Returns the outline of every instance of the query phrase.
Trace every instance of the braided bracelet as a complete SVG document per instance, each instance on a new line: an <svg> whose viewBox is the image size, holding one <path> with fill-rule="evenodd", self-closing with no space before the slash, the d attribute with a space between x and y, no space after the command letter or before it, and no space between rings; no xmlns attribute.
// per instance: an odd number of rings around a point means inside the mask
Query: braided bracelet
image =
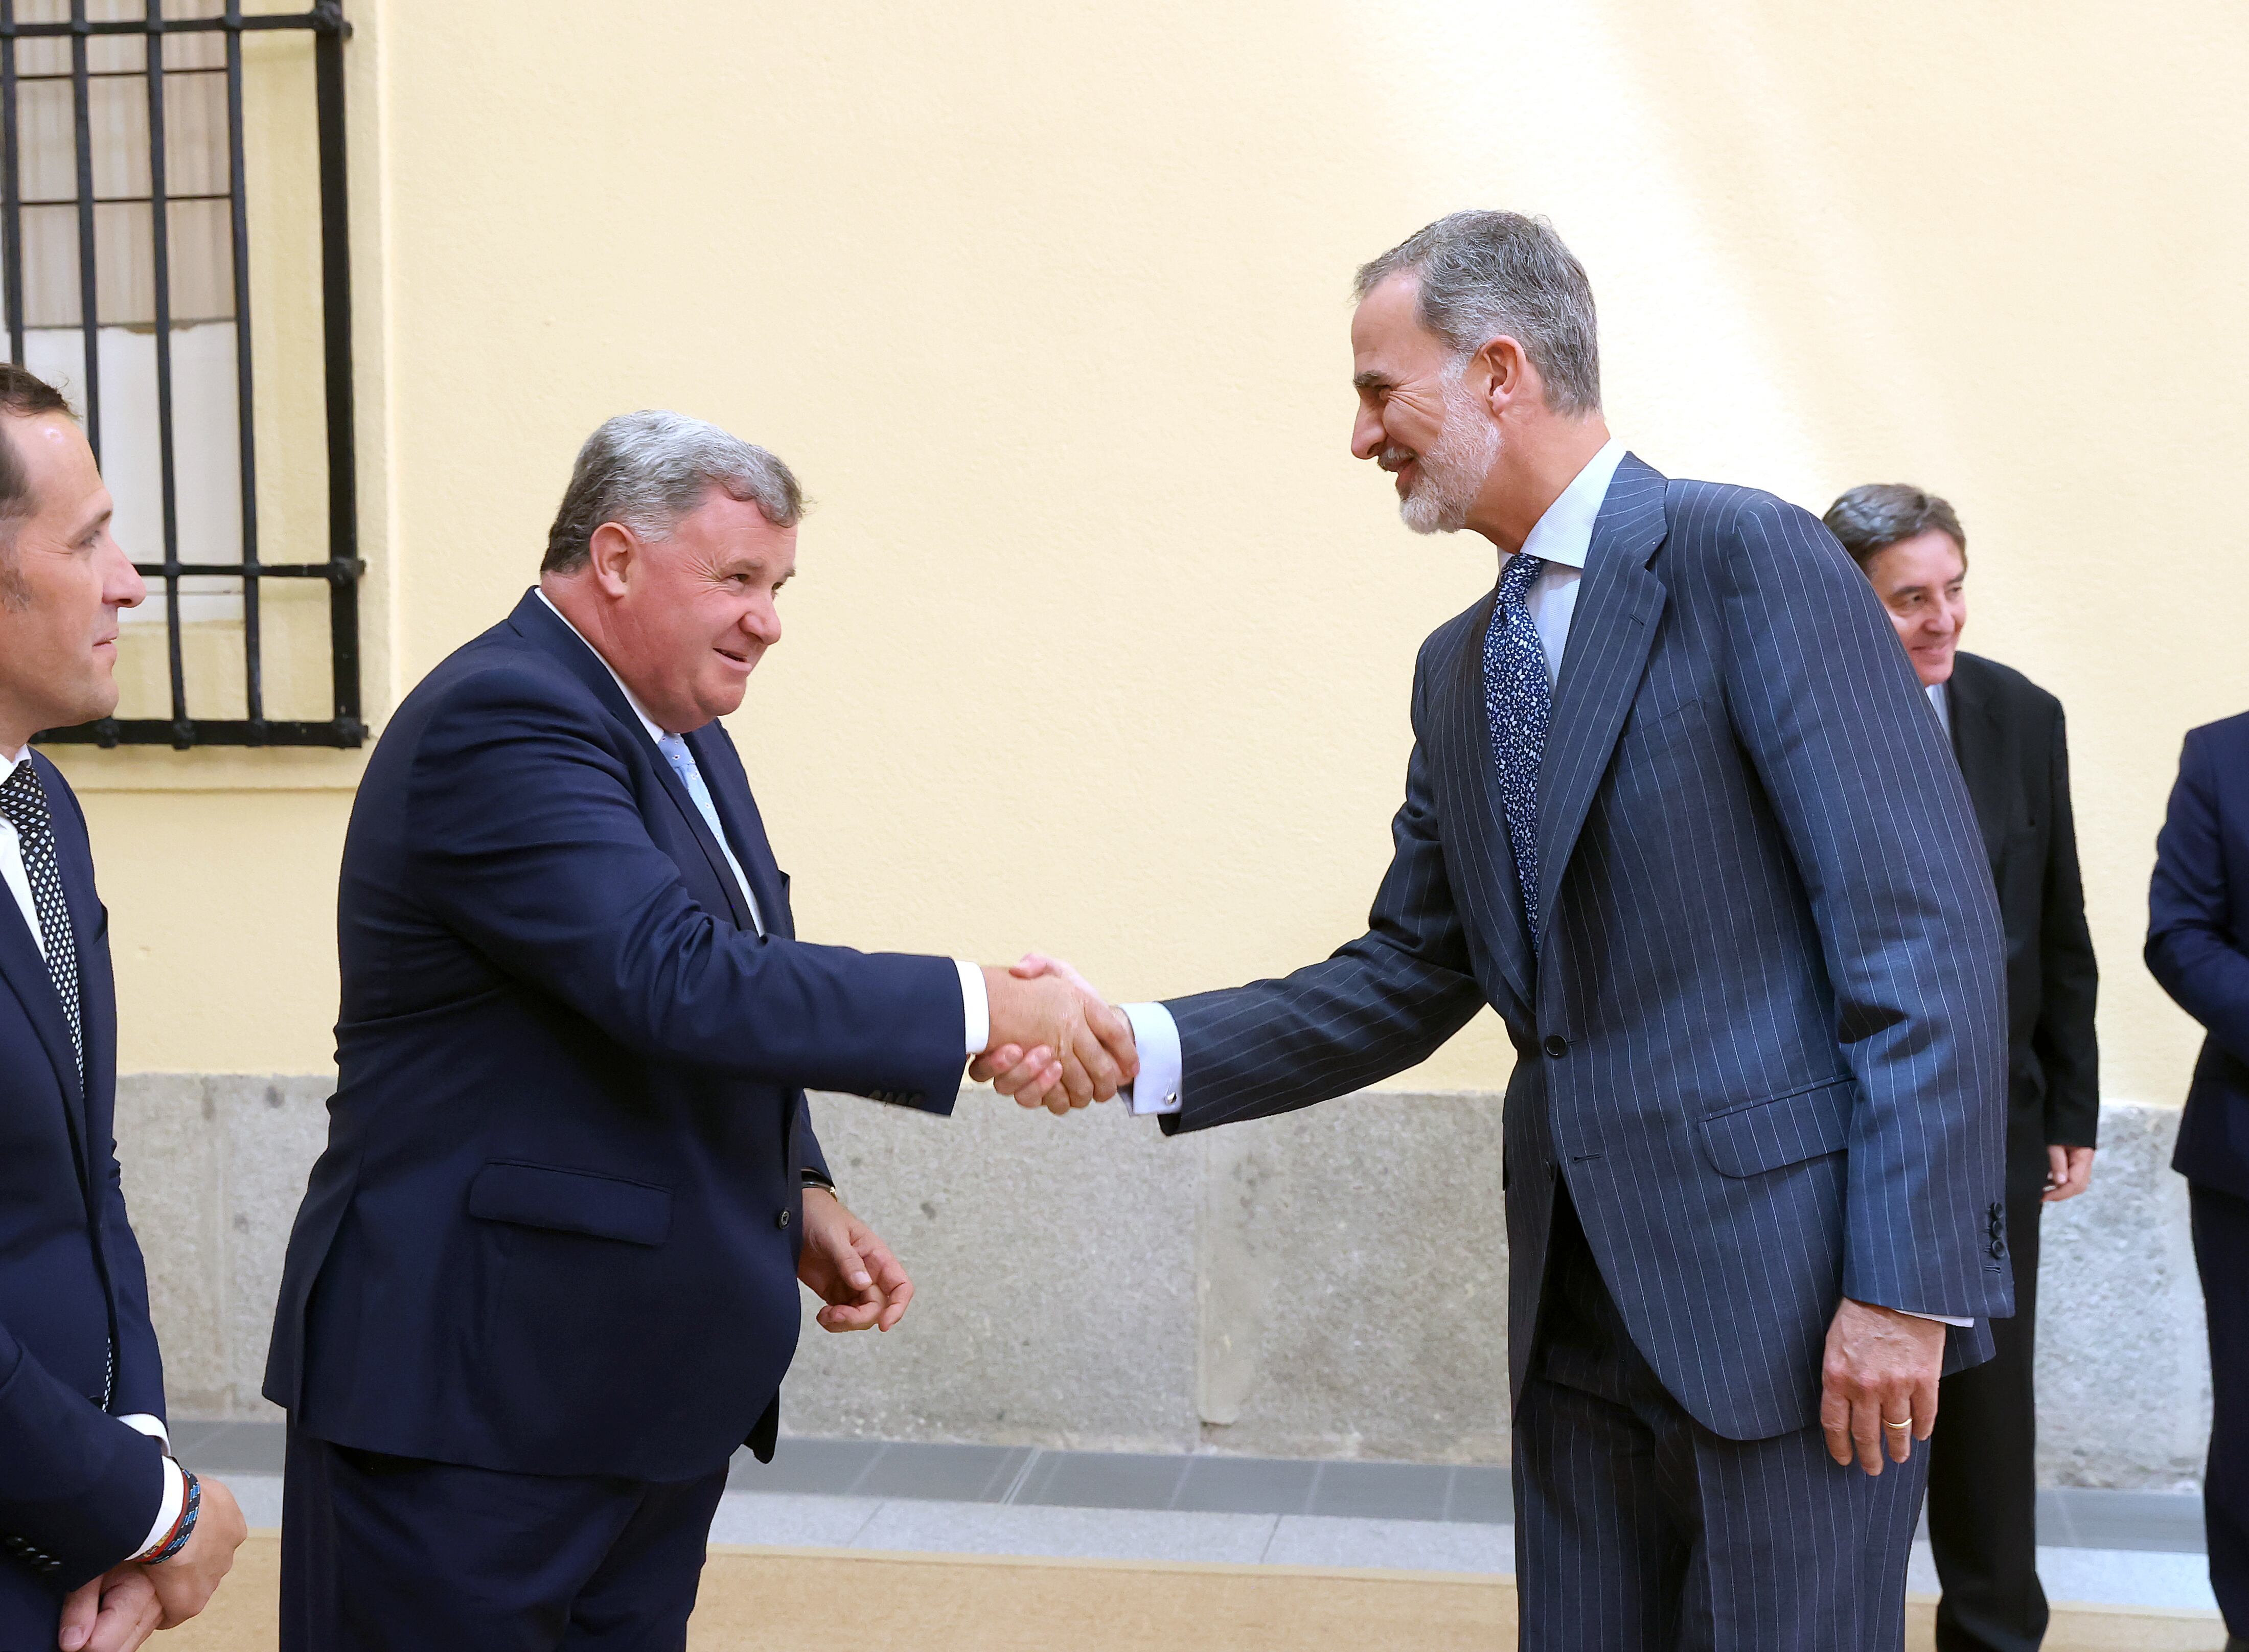
<svg viewBox="0 0 2249 1652"><path fill-rule="evenodd" d="M143 1564L161 1565L175 1558L191 1539L198 1518L201 1499L199 1481L194 1474L182 1469L184 1493L182 1513L173 1530Z"/></svg>

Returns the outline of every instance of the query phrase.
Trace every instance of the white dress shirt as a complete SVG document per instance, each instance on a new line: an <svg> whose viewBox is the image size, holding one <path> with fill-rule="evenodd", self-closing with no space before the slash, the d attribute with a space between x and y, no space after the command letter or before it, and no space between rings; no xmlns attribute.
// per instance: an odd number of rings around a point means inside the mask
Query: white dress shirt
<svg viewBox="0 0 2249 1652"><path fill-rule="evenodd" d="M955 963L962 996L966 1054L971 1057L982 1053L989 1041L989 999L980 967L957 958ZM588 646L609 672L651 741L660 748L669 733L659 726L615 669L540 589L540 600ZM706 816L705 820L732 871L759 934L763 938L767 929L754 894L719 822ZM659 761L670 764L659 750ZM0 770L0 781L5 781L5 770ZM28 904L28 888L21 898Z"/></svg>
<svg viewBox="0 0 2249 1652"><path fill-rule="evenodd" d="M1527 536L1519 554L1541 557L1546 564L1523 598L1545 652L1551 683L1558 682L1596 519L1627 449L1613 436L1547 509ZM1159 1002L1121 1006L1134 1028L1141 1070L1130 1091L1134 1114L1175 1114L1181 1107L1183 1060L1177 1027L1168 1010ZM1929 689L1930 699L1950 733L1949 705L1939 686ZM1954 1325L1970 1326L1975 1321L1934 1315L1914 1315Z"/></svg>
<svg viewBox="0 0 2249 1652"><path fill-rule="evenodd" d="M45 957L45 942L28 879L20 836L11 821L0 816L0 882L4 882L42 958ZM164 1481L158 1511L140 1553L149 1552L169 1532L179 1515L186 1489L178 1467L167 1455L163 1463ZM169 1433L162 1421L149 1414L132 1414L117 1420L159 1441L169 1453ZM0 784L5 783L19 763L28 760L28 747L11 754L0 753Z"/></svg>
<svg viewBox="0 0 2249 1652"><path fill-rule="evenodd" d="M1948 738L1951 736L1951 717L1950 701L1949 682L1941 682L1926 685L1925 692Z"/></svg>

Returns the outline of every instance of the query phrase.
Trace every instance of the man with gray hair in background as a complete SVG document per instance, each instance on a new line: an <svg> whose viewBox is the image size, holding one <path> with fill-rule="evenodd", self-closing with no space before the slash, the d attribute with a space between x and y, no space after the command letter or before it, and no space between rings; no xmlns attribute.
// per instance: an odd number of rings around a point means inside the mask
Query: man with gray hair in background
<svg viewBox="0 0 2249 1652"><path fill-rule="evenodd" d="M904 1269L841 1201L812 1129L808 1087L946 1114L970 1055L1029 1066L1056 1112L1109 1096L1136 1070L1129 1028L1067 987L939 957L870 953L801 941L739 758L719 724L781 630L775 599L795 569L800 489L776 457L698 420L650 411L610 419L584 444L550 533L540 582L506 620L444 661L397 708L368 762L346 838L340 900L339 1093L288 1250L265 1393L289 1413L280 1644L290 1652L651 1652L683 1647L712 1517L738 1446L770 1457L805 1284L831 1332L895 1325L913 1291Z"/></svg>
<svg viewBox="0 0 2249 1652"><path fill-rule="evenodd" d="M2000 1174L2005 1046L1999 923L1970 802L1880 605L1828 533L1805 511L1749 488L1667 479L1611 437L1601 414L1594 307L1585 272L1547 223L1480 210L1436 221L1360 271L1354 320L1355 455L1393 474L1408 527L1482 534L1499 553L1496 589L1428 637L1415 670L1411 755L1390 864L1363 936L1283 980L1129 1007L1142 1064L1133 1104L1173 1133L1275 1114L1358 1090L1419 1063L1489 1004L1517 1048L1503 1119L1518 1582L1522 1646L1543 1652L1893 1652L1902 1643L1905 1574L1942 1373L1990 1356L1989 1317L2009 1311ZM1042 1075L978 1065L1019 1098L1043 1092Z"/></svg>
<svg viewBox="0 0 2249 1652"><path fill-rule="evenodd" d="M2091 1177L2098 1126L2097 968L2088 931L2074 827L2064 713L2059 700L2012 668L1957 648L1967 617L1965 531L1947 500L1909 484L1870 484L1840 494L1822 519L1874 587L1945 733L1973 800L2007 939L2009 1066L2005 1195L2016 1311L1993 1323L1994 1358L1945 1379L1930 1455L1928 1525L1942 1591L1935 1627L1937 1652L2036 1652L2048 1624L2048 1606L2036 1572L2034 1351L2040 1208L2084 1191Z"/></svg>

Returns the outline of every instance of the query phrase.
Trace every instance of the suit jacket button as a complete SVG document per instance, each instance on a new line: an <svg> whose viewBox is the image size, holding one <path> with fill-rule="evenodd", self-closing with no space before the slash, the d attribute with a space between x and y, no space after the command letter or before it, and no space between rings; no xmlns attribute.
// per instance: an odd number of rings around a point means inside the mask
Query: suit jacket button
<svg viewBox="0 0 2249 1652"><path fill-rule="evenodd" d="M1989 1247L1989 1253L1995 1260L2003 1257L2006 1252L2004 1242L1995 1237Z"/></svg>
<svg viewBox="0 0 2249 1652"><path fill-rule="evenodd" d="M786 1229L791 1225L792 1213L787 1209L784 1208L778 1213L776 1218L776 1226L782 1229Z"/></svg>
<svg viewBox="0 0 2249 1652"><path fill-rule="evenodd" d="M1542 1048L1544 1055L1550 1058L1558 1059L1565 1056L1569 1050L1568 1041L1558 1035L1548 1035L1543 1041Z"/></svg>

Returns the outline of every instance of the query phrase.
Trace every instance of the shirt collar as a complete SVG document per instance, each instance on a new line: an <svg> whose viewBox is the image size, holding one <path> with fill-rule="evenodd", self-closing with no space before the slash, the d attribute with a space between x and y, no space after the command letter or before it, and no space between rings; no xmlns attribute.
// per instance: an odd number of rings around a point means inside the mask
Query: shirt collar
<svg viewBox="0 0 2249 1652"><path fill-rule="evenodd" d="M29 746L11 754L0 751L0 783L4 783L17 765L29 758Z"/></svg>
<svg viewBox="0 0 2249 1652"><path fill-rule="evenodd" d="M534 591L540 600L595 655L612 678L631 709L646 730L651 740L660 746L669 736L650 717L637 698L606 659L551 601L542 589L534 587ZM5 772L0 770L0 779L4 779Z"/></svg>
<svg viewBox="0 0 2249 1652"><path fill-rule="evenodd" d="M1591 540L1599 513L1626 451L1620 439L1613 436L1580 471L1537 522L1523 543L1520 554L1537 556L1548 562L1583 570L1589 555Z"/></svg>

